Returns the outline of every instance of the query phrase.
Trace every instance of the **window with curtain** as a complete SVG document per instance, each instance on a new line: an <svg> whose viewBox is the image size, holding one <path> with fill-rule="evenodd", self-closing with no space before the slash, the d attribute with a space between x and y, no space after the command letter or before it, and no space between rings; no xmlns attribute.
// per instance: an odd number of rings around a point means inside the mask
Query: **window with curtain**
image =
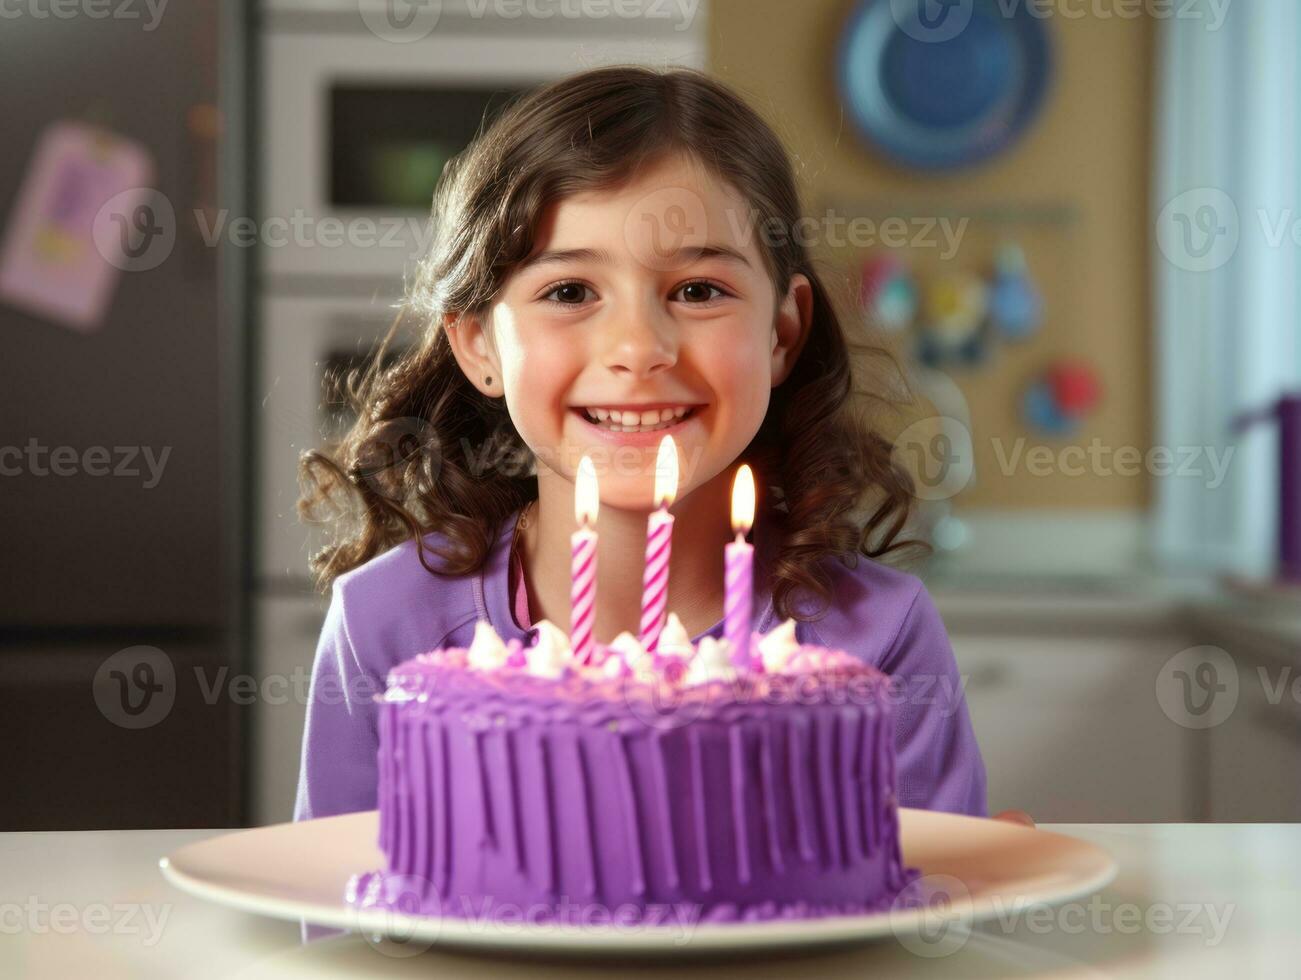
<svg viewBox="0 0 1301 980"><path fill-rule="evenodd" d="M1256 0L1230 4L1219 29L1211 29L1212 19L1172 17L1159 25L1153 214L1156 395L1155 444L1178 451L1233 452L1220 484L1207 473L1167 476L1156 483L1155 551L1165 565L1255 576L1271 573L1276 552L1278 512L1277 436L1270 426L1254 425L1240 434L1234 431L1234 419L1269 408L1284 393L1301 391L1301 322L1298 318L1298 262L1301 256L1301 150L1298 114L1301 103L1301 6L1294 0Z"/></svg>

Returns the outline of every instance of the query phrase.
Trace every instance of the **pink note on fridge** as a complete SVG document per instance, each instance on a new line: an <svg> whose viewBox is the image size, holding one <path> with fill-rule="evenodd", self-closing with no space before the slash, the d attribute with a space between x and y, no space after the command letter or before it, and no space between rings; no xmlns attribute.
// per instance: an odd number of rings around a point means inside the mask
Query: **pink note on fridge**
<svg viewBox="0 0 1301 980"><path fill-rule="evenodd" d="M38 139L25 177L9 217L6 236L0 254L0 300L81 331L92 331L102 324L115 287L137 233L131 218L154 192L150 187L154 171L151 154L140 144L81 122L59 121L49 124Z"/></svg>

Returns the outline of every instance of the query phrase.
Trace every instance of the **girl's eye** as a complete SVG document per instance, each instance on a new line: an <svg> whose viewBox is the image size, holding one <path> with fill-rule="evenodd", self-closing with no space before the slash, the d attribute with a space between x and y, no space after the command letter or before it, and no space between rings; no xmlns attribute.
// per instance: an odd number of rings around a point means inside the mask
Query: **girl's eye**
<svg viewBox="0 0 1301 980"><path fill-rule="evenodd" d="M584 284L577 282L567 282L558 284L552 288L543 298L558 305L578 305L585 300L588 289ZM562 297L559 299L551 299L558 294Z"/></svg>
<svg viewBox="0 0 1301 980"><path fill-rule="evenodd" d="M557 305L577 306L588 300L591 289L581 282L572 281L555 284L542 298L547 302ZM697 280L682 284L673 295L682 294L684 300L690 305L703 305L713 301L720 297L730 295L723 288L705 280Z"/></svg>
<svg viewBox="0 0 1301 980"><path fill-rule="evenodd" d="M701 280L684 283L677 292L683 293L688 305L701 305L722 296L729 295L724 289L710 282ZM711 291L717 295L710 295Z"/></svg>

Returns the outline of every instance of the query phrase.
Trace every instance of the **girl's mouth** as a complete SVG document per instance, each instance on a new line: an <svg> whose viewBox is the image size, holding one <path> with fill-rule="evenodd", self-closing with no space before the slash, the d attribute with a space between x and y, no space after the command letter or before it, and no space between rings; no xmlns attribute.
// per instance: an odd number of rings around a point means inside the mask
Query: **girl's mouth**
<svg viewBox="0 0 1301 980"><path fill-rule="evenodd" d="M681 404L636 410L628 409L609 409L599 406L581 407L570 409L584 424L604 437L620 441L639 441L636 437L661 437L667 433L676 431L697 415L704 406Z"/></svg>

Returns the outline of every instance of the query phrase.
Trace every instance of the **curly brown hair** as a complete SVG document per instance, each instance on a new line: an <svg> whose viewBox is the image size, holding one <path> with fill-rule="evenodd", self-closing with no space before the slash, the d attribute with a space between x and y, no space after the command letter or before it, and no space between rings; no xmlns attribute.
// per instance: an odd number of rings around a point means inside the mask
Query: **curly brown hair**
<svg viewBox="0 0 1301 980"><path fill-rule="evenodd" d="M670 154L687 154L741 194L760 228L795 228L802 215L791 162L776 134L736 92L698 70L613 66L576 74L519 97L446 168L435 191L432 212L435 233L393 327L372 358L346 382L358 419L340 442L302 456L300 516L334 526L334 540L311 559L320 586L410 537L416 539L421 564L432 574L458 576L480 570L507 519L538 494L535 470L502 400L485 397L461 371L446 337L446 316L483 314L516 266L534 249L536 225L545 207L576 192L617 188L641 168ZM794 594L802 588L821 605L802 619L824 616L831 589L823 559L831 555L855 565L860 554L874 559L920 542L900 539L914 503L912 478L892 457L893 443L869 423L867 409L901 402L883 382L855 387L854 372L874 359L899 368L886 347L849 337L800 235L759 236L767 271L780 297L798 272L812 285L812 320L808 338L787 379L773 390L765 420L740 459L749 462L780 510L770 581L777 614L798 618ZM389 351L406 322L416 325L419 341L395 358ZM445 536L450 546L438 549L423 538L433 530ZM441 568L430 563L429 551L443 559Z"/></svg>

